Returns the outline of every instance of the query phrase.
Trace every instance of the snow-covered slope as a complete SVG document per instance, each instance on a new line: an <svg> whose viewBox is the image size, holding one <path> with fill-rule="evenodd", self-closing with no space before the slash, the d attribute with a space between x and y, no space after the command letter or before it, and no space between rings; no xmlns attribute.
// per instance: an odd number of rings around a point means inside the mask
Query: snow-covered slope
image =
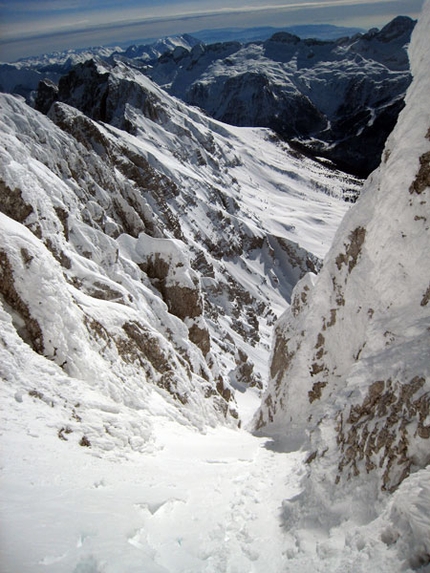
<svg viewBox="0 0 430 573"><path fill-rule="evenodd" d="M171 93L205 110L213 117L234 125L270 127L287 140L296 140L307 148L330 158L346 169L366 176L378 166L385 140L395 124L410 77L406 48L415 22L406 17L398 17L382 29L334 41L306 39L284 32L276 33L267 41L244 44L234 41L206 46L198 45L191 50L166 54L147 69L149 76Z"/></svg>
<svg viewBox="0 0 430 573"><path fill-rule="evenodd" d="M16 342L6 345L13 356L20 356L23 340L63 377L82 380L107 399L135 409L145 408L155 391L199 427L235 417L234 388L260 387L265 377L271 324L295 283L306 271L316 268L347 205L343 195L356 192L359 184L308 160L293 155L267 131L228 129L169 97L143 75L121 63L114 68L101 63L88 62L75 68L60 84L58 98L45 117L14 96L2 96L2 225L2 298L9 320L7 330ZM16 365L4 374L15 382L23 378ZM48 394L57 393L56 384L46 381ZM33 391L35 384L25 381L25 391ZM97 429L92 441L105 440ZM36 390L45 395L44 382Z"/></svg>
<svg viewBox="0 0 430 573"><path fill-rule="evenodd" d="M31 108L18 96L0 95L1 142L0 147L0 397L2 408L0 427L2 446L0 515L7 528L0 533L2 571L13 573L55 572L120 573L142 570L154 572L217 571L235 565L244 571L258 561L259 570L283 563L282 550L273 556L268 541L283 540L275 517L278 497L266 502L271 470L278 463L275 453L262 449L263 441L236 430L240 421L249 419L258 404L262 381L266 379L272 326L296 282L310 269L317 269L342 217L361 184L293 152L268 130L229 128L167 95L146 77L122 63L114 67L94 62L79 65L60 84L58 92L48 83L38 99L47 116ZM298 492L296 472L302 453L285 458L290 477L280 473L279 484L290 478L292 494ZM255 495L248 493L248 471L253 475ZM266 534L254 542L262 519L266 526Z"/></svg>
<svg viewBox="0 0 430 573"><path fill-rule="evenodd" d="M309 473L303 493L296 501L285 505L285 522L292 526L297 518L302 527L310 520L327 525L349 517L366 524L376 516L387 493L397 491L388 510L378 522L377 542L371 528L353 541L365 547L378 542L390 547L404 564L414 567L428 563L430 551L429 507L430 419L430 196L430 115L428 106L430 55L428 31L430 26L430 5L427 1L423 16L413 36L410 52L414 80L407 94L406 106L385 148L382 165L369 179L358 202L346 215L318 276L306 275L295 288L291 307L277 324L271 363L271 383L255 422L258 429L274 434L287 448L303 444L309 449Z"/></svg>

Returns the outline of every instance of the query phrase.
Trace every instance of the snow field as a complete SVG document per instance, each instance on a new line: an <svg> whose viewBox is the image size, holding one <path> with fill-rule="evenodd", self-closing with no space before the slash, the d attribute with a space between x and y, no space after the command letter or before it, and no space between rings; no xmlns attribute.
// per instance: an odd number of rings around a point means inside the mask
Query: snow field
<svg viewBox="0 0 430 573"><path fill-rule="evenodd" d="M205 435L160 418L153 420L156 438L153 451L145 454L116 452L105 454L65 442L43 430L45 422L39 412L39 424L28 420L26 433L8 433L3 440L1 491L1 512L3 525L1 535L3 573L53 572L58 573L130 573L140 571L147 573L282 571L284 533L279 522L280 500L271 491L282 491L288 497L298 493L303 453L278 454L265 447L265 440L255 438L246 432L220 428L208 430Z"/></svg>
<svg viewBox="0 0 430 573"><path fill-rule="evenodd" d="M327 573L412 572L399 556L396 545L400 542L406 552L429 528L427 513L430 472L424 470L406 480L378 517L381 507L375 507L371 495L351 512L350 499L338 500L336 510L351 517L331 527L321 521L325 507L314 503L318 496L307 499L306 520L302 517L301 499L308 479L308 467L304 462L310 452L300 451L285 452L284 443L254 436L245 431L219 427L202 432L167 418L160 400L158 414L155 400L140 416L145 430L145 446L136 451L129 447L105 449L99 439L89 448L79 445L78 423L60 440L57 431L64 414L58 404L51 406L47 393L44 400L17 390L1 422L2 446L0 473L0 559L2 573L228 573L294 573ZM110 420L112 433L116 417L117 438L125 440L131 414L123 411L117 417L114 409L88 397L80 409L82 431L91 436L91 429ZM10 391L2 387L2 403ZM366 485L358 480L357 491ZM428 573L428 568L417 569L422 573ZM369 515L364 518L365 506Z"/></svg>

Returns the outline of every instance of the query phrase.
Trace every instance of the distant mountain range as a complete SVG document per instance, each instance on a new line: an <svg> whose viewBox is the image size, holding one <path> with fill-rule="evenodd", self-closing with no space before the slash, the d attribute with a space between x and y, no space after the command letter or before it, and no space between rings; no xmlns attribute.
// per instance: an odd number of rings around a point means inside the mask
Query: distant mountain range
<svg viewBox="0 0 430 573"><path fill-rule="evenodd" d="M145 72L171 94L203 109L213 117L225 122L240 126L268 126L283 138L314 154L327 157L340 167L359 176L366 176L378 165L386 138L392 129L403 106L403 97L411 79L406 48L415 23L410 18L398 17L380 31L376 30L336 40L303 39L286 32L278 32L265 41L247 43L227 42L209 45L197 45L190 50L178 48L164 55L146 67Z"/></svg>
<svg viewBox="0 0 430 573"><path fill-rule="evenodd" d="M254 41L263 41L269 38L274 34L278 32L285 32L293 34L303 38L313 38L325 40L332 40L365 32L364 29L352 27L343 27L325 24L318 24L314 25L299 25L280 28L272 27L235 28L211 29L194 32L191 35L206 44L231 41L239 41L243 43Z"/></svg>
<svg viewBox="0 0 430 573"><path fill-rule="evenodd" d="M165 38L151 44L135 45L124 48L100 48L51 54L0 66L0 91L21 94L33 106L40 79L56 83L76 65L93 58L112 63L120 61L143 72L170 94L202 109L214 118L237 126L268 127L303 152L328 159L341 169L361 177L367 176L379 163L384 143L395 123L411 78L406 48L416 22L406 17L398 17L380 31L375 29L363 34L352 29L329 26L301 26L274 33L272 28L258 28L243 30L228 29L214 32L204 31L196 35L201 38L187 35ZM202 37L208 42L216 38L234 38L234 41L225 41L212 44L202 43ZM349 32L355 33L334 40L326 38L342 35ZM293 30L302 37L311 35L314 39L302 39L299 35L291 34Z"/></svg>

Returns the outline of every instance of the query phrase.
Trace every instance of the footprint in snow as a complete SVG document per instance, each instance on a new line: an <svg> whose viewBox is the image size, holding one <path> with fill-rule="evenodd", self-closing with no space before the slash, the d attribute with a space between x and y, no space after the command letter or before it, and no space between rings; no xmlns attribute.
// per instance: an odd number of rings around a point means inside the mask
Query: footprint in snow
<svg viewBox="0 0 430 573"><path fill-rule="evenodd" d="M182 499L172 498L168 498L170 499L159 501L137 503L133 505L140 511L149 512L153 517L162 507L166 510L171 508L178 503L186 503L186 501Z"/></svg>
<svg viewBox="0 0 430 573"><path fill-rule="evenodd" d="M77 565L73 571L73 573L100 573L101 569L95 558L92 555L81 560Z"/></svg>
<svg viewBox="0 0 430 573"><path fill-rule="evenodd" d="M62 561L67 557L68 553L69 552L67 552L63 554L58 556L46 556L41 560L39 561L39 565L49 566Z"/></svg>

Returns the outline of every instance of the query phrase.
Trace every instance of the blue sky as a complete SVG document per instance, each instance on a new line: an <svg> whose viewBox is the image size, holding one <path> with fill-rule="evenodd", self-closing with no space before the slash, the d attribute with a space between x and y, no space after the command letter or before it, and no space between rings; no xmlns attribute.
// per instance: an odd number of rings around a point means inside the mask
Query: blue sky
<svg viewBox="0 0 430 573"><path fill-rule="evenodd" d="M268 0L265 4L260 0L236 0L233 6L231 0L125 0L121 2L109 0L0 0L0 61L13 61L17 58L65 49L102 45L114 45L146 38L156 38L172 34L189 33L208 28L268 26L282 27L298 24L314 24L323 23L361 27L366 29L383 26L398 14L408 15L416 19L424 0Z"/></svg>

